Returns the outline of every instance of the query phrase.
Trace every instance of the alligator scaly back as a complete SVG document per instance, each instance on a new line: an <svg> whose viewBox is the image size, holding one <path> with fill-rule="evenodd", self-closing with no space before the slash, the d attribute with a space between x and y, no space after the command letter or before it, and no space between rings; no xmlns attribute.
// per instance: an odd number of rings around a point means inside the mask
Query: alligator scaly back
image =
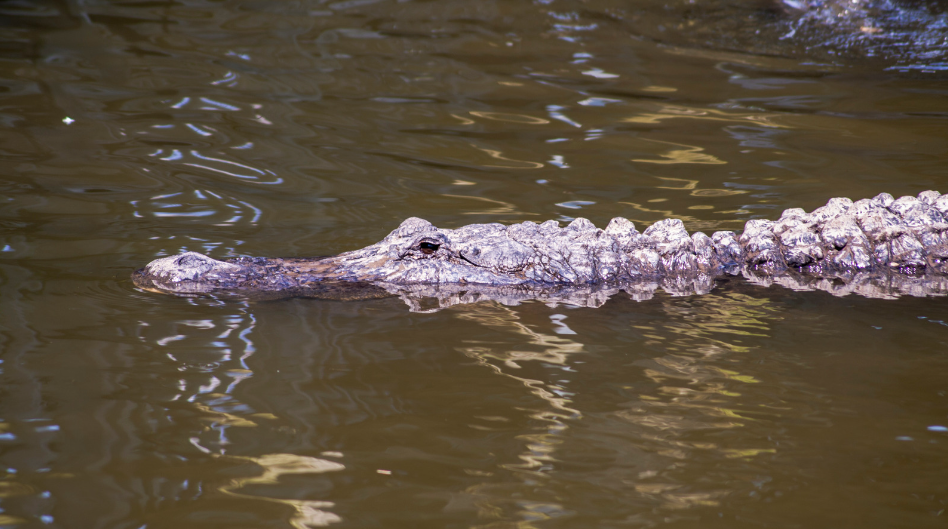
<svg viewBox="0 0 948 529"><path fill-rule="evenodd" d="M847 198L835 198L809 214L798 208L785 210L778 220L750 219L740 235L727 231L689 234L680 219L662 219L640 233L631 221L616 217L602 230L580 217L563 228L555 221L509 225L475 224L453 229L439 229L423 219L409 218L379 243L327 258L237 258L222 262L194 252L158 259L133 274L134 283L143 289L188 295L217 292L326 297L319 293L344 291L347 286L401 295L411 304L423 297L437 298L440 306L492 298L510 304L528 299L596 306L621 289L638 299L648 299L658 286L673 294L705 293L723 276L742 275L760 284L778 283L791 288L827 290L839 294L852 292L873 297L944 294L948 285L948 195L929 191L896 199L887 193L854 202Z"/></svg>

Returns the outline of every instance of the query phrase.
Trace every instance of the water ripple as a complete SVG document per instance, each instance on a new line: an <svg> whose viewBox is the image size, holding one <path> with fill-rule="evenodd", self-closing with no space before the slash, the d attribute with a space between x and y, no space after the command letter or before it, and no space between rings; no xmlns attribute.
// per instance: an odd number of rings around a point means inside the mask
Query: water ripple
<svg viewBox="0 0 948 529"><path fill-rule="evenodd" d="M258 224L263 214L261 209L245 200L207 189L195 189L189 192L182 191L153 196L147 199L130 201L134 216L138 218L154 217L159 218L181 218L200 219L203 225L225 226L244 225L254 226Z"/></svg>

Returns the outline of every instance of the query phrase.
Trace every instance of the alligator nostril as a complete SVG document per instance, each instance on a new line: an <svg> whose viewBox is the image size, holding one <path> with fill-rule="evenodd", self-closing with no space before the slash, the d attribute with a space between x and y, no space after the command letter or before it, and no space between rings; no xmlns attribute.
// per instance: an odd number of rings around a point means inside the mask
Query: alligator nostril
<svg viewBox="0 0 948 529"><path fill-rule="evenodd" d="M427 255L433 254L440 248L439 244L428 242L423 242L419 244L419 248L421 252Z"/></svg>

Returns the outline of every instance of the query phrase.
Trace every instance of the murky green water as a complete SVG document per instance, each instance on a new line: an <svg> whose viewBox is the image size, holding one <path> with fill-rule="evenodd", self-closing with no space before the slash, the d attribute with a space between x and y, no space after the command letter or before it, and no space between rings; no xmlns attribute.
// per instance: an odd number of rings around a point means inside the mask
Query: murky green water
<svg viewBox="0 0 948 529"><path fill-rule="evenodd" d="M657 296L641 303L619 295L597 309L527 303L513 307L487 302L416 314L396 298L351 302L296 300L254 303L165 296L135 290L129 273L156 257L188 249L218 257L326 255L376 242L407 216L421 216L440 226L587 217L599 225L623 215L643 226L670 215L683 219L690 230L738 229L751 217L775 218L786 207L817 208L830 197L948 191L948 89L941 74L898 73L876 59L821 60L704 44L700 17L691 39L674 10L663 20L660 2L558 1L63 2L0 2L0 527L128 528L399 527L942 527L948 515L948 309L944 298L868 299L763 287L732 279L703 297Z"/></svg>

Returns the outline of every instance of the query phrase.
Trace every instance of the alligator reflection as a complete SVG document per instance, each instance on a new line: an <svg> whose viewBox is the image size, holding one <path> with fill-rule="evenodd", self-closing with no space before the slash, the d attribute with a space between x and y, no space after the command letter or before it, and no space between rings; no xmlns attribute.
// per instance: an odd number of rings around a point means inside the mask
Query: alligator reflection
<svg viewBox="0 0 948 529"><path fill-rule="evenodd" d="M412 312L432 312L456 305L476 303L489 300L510 306L533 300L549 304L564 304L583 307L600 307L611 298L623 292L636 301L652 300L659 288L673 296L685 296L707 294L721 281L706 277L683 281L674 278L617 285L551 285L547 286L527 285L503 286L441 284L401 285L379 285L380 288L402 299ZM894 273L889 275L858 273L843 277L821 278L789 272L778 277L745 273L743 279L762 287L776 285L798 291L824 291L836 296L857 295L871 298L892 299L902 296L948 296L948 277L933 275L914 276Z"/></svg>
<svg viewBox="0 0 948 529"><path fill-rule="evenodd" d="M654 383L652 391L642 389L639 397L621 405L623 409L613 414L616 418L634 424L641 449L662 455L667 463L665 467L639 472L632 485L638 493L657 499L665 508L717 505L720 499L735 492L733 486L724 487L713 479L691 476L687 480L680 477L689 474L689 462L709 459L752 458L756 455L775 452L772 435L764 445L734 448L722 440L721 431L744 428L752 419L743 415L741 393L734 391L734 386L760 383L755 377L716 365L732 354L748 351L737 342L748 336L766 336L769 326L766 320L780 319L770 308L768 300L756 299L737 292L732 292L709 303L700 303L700 308L668 303L665 307L670 317L665 329L643 329L653 336L678 336L665 346L666 355L635 362L643 371L643 375Z"/></svg>
<svg viewBox="0 0 948 529"><path fill-rule="evenodd" d="M507 350L488 343L473 343L456 349L499 375L512 379L522 384L529 393L539 398L545 405L521 409L539 425L533 427L533 431L522 433L516 437L525 443L524 451L518 455L521 463L501 463L499 466L528 482L538 476L555 469L558 459L556 452L571 424L582 420L583 414L571 406L571 394L564 379L554 383L515 374L523 362L537 362L569 370L572 356L583 353L583 344L570 339L537 331L520 322L516 311L494 304L478 304L458 314L459 319L475 322L505 333L509 332L524 338L527 344L535 346L534 350ZM477 499L479 517L487 519L498 518L498 512L506 511L503 498L510 497L509 483L499 484L486 482L466 487L464 493ZM513 500L512 510L516 510L518 517L528 520L540 520L559 517L570 513L561 504L536 498ZM528 522L522 522L524 527L534 527Z"/></svg>
<svg viewBox="0 0 948 529"><path fill-rule="evenodd" d="M554 306L562 304L579 307L598 308L614 297L626 296L637 301L647 301L653 299L659 291L678 297L708 294L720 284L733 282L744 283L763 288L776 286L798 291L823 291L836 296L856 295L870 298L893 299L903 296L927 297L948 295L948 276L929 274L910 275L902 274L855 273L839 277L815 277L788 271L782 276L758 275L745 270L742 277L735 276L686 278L664 278L658 280L599 285L536 284L499 286L468 284L371 284L362 282L328 281L316 283L309 287L272 292L235 291L210 294L177 294L183 297L193 296L219 300L272 301L297 297L338 301L363 301L394 296L400 298L412 312L433 313L450 307L491 301L508 306L516 306L529 301L537 301Z"/></svg>
<svg viewBox="0 0 948 529"><path fill-rule="evenodd" d="M253 375L246 362L256 350L248 336L256 324L253 316L244 304L238 313L225 317L222 322L209 319L142 323L139 338L143 343L154 343L163 348L174 342L174 352L165 352L166 356L178 365L179 377L176 383L176 393L168 400L189 402L201 413L202 420L208 424L207 432L201 437L191 437L190 443L203 452L223 454L225 445L229 444L228 429L232 427L253 427L257 424L244 417L249 408L233 396L236 385ZM238 410L243 415L234 415Z"/></svg>
<svg viewBox="0 0 948 529"><path fill-rule="evenodd" d="M497 518L499 511L515 510L525 520L549 519L568 514L568 509L544 497L557 495L549 490L567 484L574 466L581 463L587 476L598 459L611 459L595 473L605 495L630 494L622 503L677 509L716 505L743 486L744 480L718 480L694 474L693 463L708 460L749 459L775 452L773 438L761 445L736 448L721 439L721 431L743 428L751 420L742 414L741 394L734 387L759 382L752 376L718 366L733 354L747 351L737 342L749 336L766 335L774 316L767 300L754 299L735 291L713 298L695 298L689 305L664 297L663 307L667 317L637 327L645 339L642 347L661 351L657 356L634 361L644 382L624 384L614 393L593 389L588 379L598 368L580 337L546 334L523 322L517 311L491 303L463 308L457 317L519 336L517 349L484 342L469 343L456 349L499 375L520 382L542 405L519 408L536 422L532 432L524 432L517 436L525 445L518 464L499 464L531 487L536 497L522 497L522 490L510 483L482 483L468 487L464 493L476 497L484 518ZM549 378L522 375L529 361L545 367ZM555 326L566 316L552 315ZM562 326L558 332L575 332ZM532 350L523 350L525 344L534 345ZM519 500L504 499L520 494ZM587 396L582 388L590 388Z"/></svg>
<svg viewBox="0 0 948 529"><path fill-rule="evenodd" d="M515 375L511 371L520 369L518 362L536 361L554 365L567 366L571 355L583 353L583 344L569 339L536 331L519 322L515 311L496 305L480 304L467 311L459 314L459 318L475 322L502 331L515 333L524 337L528 343L538 347L536 351L516 350L498 350L477 345L458 348L462 353L499 374L522 383L531 393L549 404L550 409L535 410L530 414L531 418L542 421L545 425L539 433L519 436L528 441L527 451L520 456L524 463L509 468L521 468L541 471L550 468L544 463L551 460L557 444L556 437L566 429L569 420L581 420L581 412L568 406L569 402L567 387Z"/></svg>
<svg viewBox="0 0 948 529"><path fill-rule="evenodd" d="M248 462L252 464L246 471L250 476L232 478L220 484L204 482L197 488L213 488L229 496L242 500L255 500L288 506L292 509L287 521L295 528L318 527L341 521L339 516L326 510L333 502L284 498L277 492L271 492L267 486L277 486L284 475L314 475L343 470L345 465L332 461L301 455L278 453L252 457L226 455L227 446L231 444L230 433L233 428L255 428L278 417L265 413L257 413L234 395L238 385L254 375L247 363L256 350L250 335L257 321L246 303L239 305L237 312L222 318L140 322L139 340L147 344L156 344L167 351L164 355L176 364L180 375L175 384L176 391L169 399L169 412L177 423L188 422L187 416L197 417L197 423L187 429L194 433L188 440L192 447L218 461L207 464L231 469L226 474L242 473ZM198 305L215 304L227 305L220 301L201 299L191 301ZM186 402L189 413L184 413L171 402ZM186 481L179 484L180 488L188 489Z"/></svg>

